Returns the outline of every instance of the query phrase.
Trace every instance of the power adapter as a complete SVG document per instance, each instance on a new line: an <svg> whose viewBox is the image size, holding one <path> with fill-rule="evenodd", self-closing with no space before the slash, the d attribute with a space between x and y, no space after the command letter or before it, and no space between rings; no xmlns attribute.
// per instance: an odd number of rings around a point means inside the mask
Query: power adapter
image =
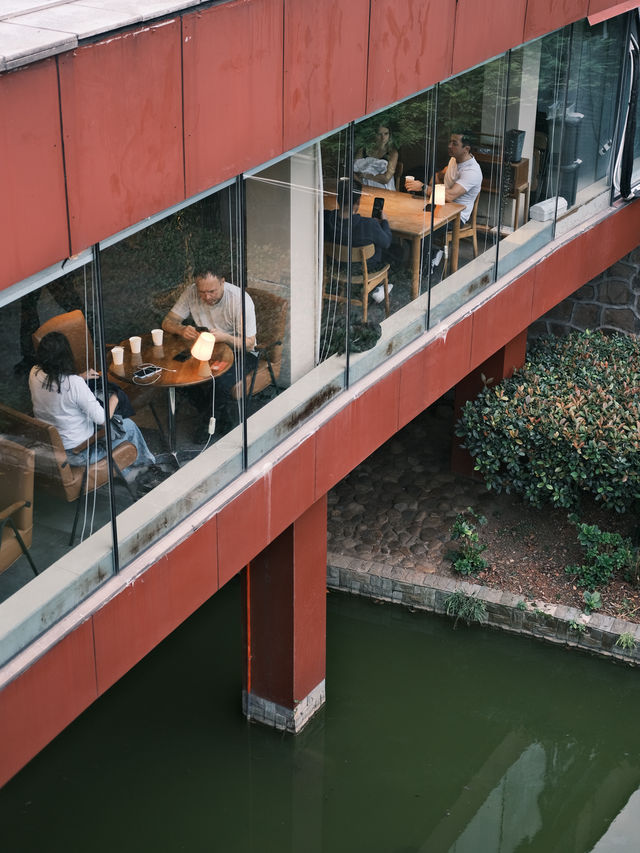
<svg viewBox="0 0 640 853"><path fill-rule="evenodd" d="M209 435L213 435L215 432L216 421L215 417L212 416L209 421L208 430Z"/></svg>

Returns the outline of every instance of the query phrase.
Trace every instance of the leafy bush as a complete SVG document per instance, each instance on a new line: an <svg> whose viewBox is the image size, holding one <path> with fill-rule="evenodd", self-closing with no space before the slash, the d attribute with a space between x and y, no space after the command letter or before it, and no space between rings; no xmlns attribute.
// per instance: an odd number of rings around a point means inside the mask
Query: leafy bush
<svg viewBox="0 0 640 853"><path fill-rule="evenodd" d="M631 541L617 533L602 532L597 525L590 525L583 523L577 523L577 517L572 515L569 519L577 524L578 540L586 552L584 564L578 566L572 565L566 567L565 571L570 574L575 574L577 583L588 590L592 590L599 586L605 586L617 571L623 571L628 572L635 563L634 552Z"/></svg>
<svg viewBox="0 0 640 853"><path fill-rule="evenodd" d="M587 331L562 338L542 338L534 344L524 367L499 385L486 387L476 399L466 403L455 431L475 460L475 468L482 473L488 487L494 490L519 493L537 507L548 501L565 508L577 507L581 494L590 493L607 508L622 512L633 507L640 497L640 339L621 335L608 336Z"/></svg>
<svg viewBox="0 0 640 853"><path fill-rule="evenodd" d="M601 596L599 592L593 592L585 591L583 594L583 599L585 603L585 612L589 614L596 610L601 608L602 604Z"/></svg>
<svg viewBox="0 0 640 853"><path fill-rule="evenodd" d="M476 523L483 525L487 523L486 518L474 512L472 508L468 507L466 512L474 521L467 519L463 513L458 514L451 530L451 539L461 541L461 549L457 551L451 551L446 556L452 561L454 569L464 575L473 575L488 565L481 555L488 545L480 543Z"/></svg>

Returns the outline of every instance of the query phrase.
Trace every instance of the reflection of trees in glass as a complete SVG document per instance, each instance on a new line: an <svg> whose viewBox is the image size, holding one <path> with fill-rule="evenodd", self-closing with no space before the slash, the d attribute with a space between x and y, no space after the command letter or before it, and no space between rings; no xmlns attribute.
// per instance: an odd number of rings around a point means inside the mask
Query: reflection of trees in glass
<svg viewBox="0 0 640 853"><path fill-rule="evenodd" d="M230 277L231 266L227 195L219 192L158 222L103 251L101 258L107 340L115 341L134 333L136 329L146 330L159 322L170 307L182 286L191 280L194 272L201 265L219 266L226 277Z"/></svg>

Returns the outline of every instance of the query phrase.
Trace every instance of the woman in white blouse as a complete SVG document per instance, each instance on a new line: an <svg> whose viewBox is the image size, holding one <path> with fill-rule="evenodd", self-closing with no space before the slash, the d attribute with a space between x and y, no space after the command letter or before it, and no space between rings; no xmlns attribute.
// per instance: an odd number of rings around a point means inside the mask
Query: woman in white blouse
<svg viewBox="0 0 640 853"><path fill-rule="evenodd" d="M55 426L73 465L78 466L101 459L107 454L103 443L94 443L90 448L71 454L72 450L92 437L96 428L105 424L105 410L86 383L86 379L99 376L93 369L84 376L76 374L71 348L66 337L61 332L51 332L43 337L38 347L35 364L30 373L29 385L35 417ZM155 457L151 453L137 425L131 419L125 418L121 421L124 435L112 438L113 447L127 440L135 445L138 454L135 463L123 472L129 481L137 474L131 468L147 467L155 464ZM107 402L110 420L117 405L117 395L111 394Z"/></svg>

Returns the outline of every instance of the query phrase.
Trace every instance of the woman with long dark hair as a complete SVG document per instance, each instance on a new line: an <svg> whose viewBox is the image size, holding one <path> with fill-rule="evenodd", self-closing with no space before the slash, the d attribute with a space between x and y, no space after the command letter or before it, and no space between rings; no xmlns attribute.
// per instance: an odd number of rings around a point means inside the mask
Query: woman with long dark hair
<svg viewBox="0 0 640 853"><path fill-rule="evenodd" d="M68 339L61 332L50 332L42 338L36 353L36 363L30 372L29 383L34 415L38 418L56 427L72 464L78 466L101 459L107 454L103 444L94 444L91 448L72 453L74 449L93 436L96 426L105 425L105 410L88 386L85 380L99 375L94 370L90 371L92 377L77 375L72 352ZM113 447L127 440L135 445L138 454L135 463L123 472L129 481L137 474L131 468L147 467L155 464L155 457L151 453L137 425L127 417L122 422L123 435L116 437L112 435ZM110 394L106 404L110 420L119 401L115 394Z"/></svg>
<svg viewBox="0 0 640 853"><path fill-rule="evenodd" d="M360 148L356 151L354 167L360 167L362 171L356 170L355 178L363 184L392 190L396 190L394 177L398 162L399 153L393 138L391 125L388 119L382 117L376 129L375 138L367 145ZM376 173L372 171L370 164L380 162L380 166ZM386 163L386 169L381 165Z"/></svg>

